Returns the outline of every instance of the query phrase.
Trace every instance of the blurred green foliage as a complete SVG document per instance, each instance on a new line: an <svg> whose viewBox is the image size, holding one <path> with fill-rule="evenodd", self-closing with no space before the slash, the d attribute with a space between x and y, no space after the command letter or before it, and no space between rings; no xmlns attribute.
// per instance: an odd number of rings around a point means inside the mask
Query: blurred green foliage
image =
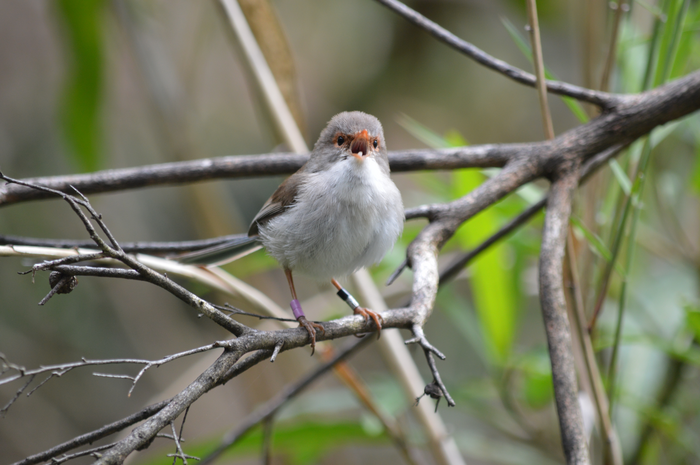
<svg viewBox="0 0 700 465"><path fill-rule="evenodd" d="M70 148L69 152L78 170L87 172L94 171L103 166L101 158L104 154L102 143L102 128L100 111L102 104L104 81L104 35L105 21L104 9L106 2L102 0L57 0L54 4L65 30L65 47L71 58L67 61L69 66L63 94L61 113L65 138Z"/></svg>
<svg viewBox="0 0 700 465"><path fill-rule="evenodd" d="M492 365L501 366L507 362L515 340L517 324L517 306L519 298L519 292L514 279L514 269L508 265L508 250L504 247L494 246L479 256L470 267L470 288L481 329L485 351ZM485 175L475 170L454 170L447 175L447 179L435 173L424 173L419 181L433 192L443 194L438 201L445 202L462 197L477 188L485 180ZM495 233L502 224L505 217L496 207L482 211L456 232L452 246L468 250L477 246L491 235ZM404 115L401 120L402 126L415 137L434 148L457 147L469 144L458 132L452 130L446 133L444 137L437 134L418 122Z"/></svg>
<svg viewBox="0 0 700 465"><path fill-rule="evenodd" d="M358 422L339 421L335 422L295 421L291 422L276 422L273 428L272 437L272 448L277 456L283 456L288 463L295 465L309 465L317 463L331 450L352 444L375 445L385 445L388 441L388 437L383 434L371 434ZM259 426L248 433L237 443L235 447L222 454L221 460L230 460L259 457L261 451L263 434ZM218 440L213 439L205 443L193 444L187 444L187 453L199 457L204 457L218 445ZM139 462L143 465L172 465L172 459L163 456L161 450L157 457Z"/></svg>

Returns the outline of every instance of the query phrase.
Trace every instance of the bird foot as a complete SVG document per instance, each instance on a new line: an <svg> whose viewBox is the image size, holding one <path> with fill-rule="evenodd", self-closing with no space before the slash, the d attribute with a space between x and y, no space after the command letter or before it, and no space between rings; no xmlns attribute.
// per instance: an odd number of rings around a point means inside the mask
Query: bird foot
<svg viewBox="0 0 700 465"><path fill-rule="evenodd" d="M373 311L366 308L360 307L359 306L354 309L354 313L363 316L363 317L367 323L371 317L377 327L378 339L381 335L381 331L383 323L383 317L379 314Z"/></svg>
<svg viewBox="0 0 700 465"><path fill-rule="evenodd" d="M321 324L318 324L308 320L304 315L297 317L297 321L299 322L300 327L304 327L307 331L311 340L311 346L312 350L311 355L312 357L315 351L316 335L317 330L324 334L325 334L325 330Z"/></svg>

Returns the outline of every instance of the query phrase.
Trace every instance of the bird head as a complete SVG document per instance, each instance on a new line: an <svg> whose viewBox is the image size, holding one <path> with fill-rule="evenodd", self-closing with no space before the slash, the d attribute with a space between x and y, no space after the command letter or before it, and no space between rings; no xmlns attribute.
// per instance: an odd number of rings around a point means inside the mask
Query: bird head
<svg viewBox="0 0 700 465"><path fill-rule="evenodd" d="M388 161L382 126L377 117L358 111L340 113L332 118L322 132L314 147L311 157L310 163L321 169L331 163L348 160L348 162L363 163L370 158L374 158L388 173Z"/></svg>

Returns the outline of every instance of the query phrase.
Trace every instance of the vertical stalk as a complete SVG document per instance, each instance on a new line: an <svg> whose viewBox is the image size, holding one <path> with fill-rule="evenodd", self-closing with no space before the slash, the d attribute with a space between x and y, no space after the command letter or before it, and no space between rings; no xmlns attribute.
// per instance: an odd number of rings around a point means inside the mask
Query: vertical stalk
<svg viewBox="0 0 700 465"><path fill-rule="evenodd" d="M621 337L624 312L626 308L628 279L632 264L635 246L636 231L641 213L641 204L643 191L651 158L652 147L648 136L645 141L640 160L637 168L634 185L628 203L634 207L627 242L625 269L618 305L618 315L615 332L615 337L611 359L608 369L608 395L612 406L614 398L617 362ZM656 67L655 78L660 79L660 83L665 83L669 78L676 54L689 4L689 0L681 0L682 2L677 9L678 12L674 19L672 34L660 68ZM677 4L671 1L667 3L668 11L672 11ZM644 76L651 81L654 75ZM653 55L656 47L649 51ZM651 55L648 64L653 60Z"/></svg>
<svg viewBox="0 0 700 465"><path fill-rule="evenodd" d="M536 78L536 86L538 94L541 113L545 135L547 139L554 139L554 131L551 116L547 101L547 97L543 59L537 11L536 0L527 0L527 8L529 24L529 32L533 54L533 60Z"/></svg>
<svg viewBox="0 0 700 465"><path fill-rule="evenodd" d="M569 228L569 233L567 237L567 257L573 286L572 291L573 313L574 317L573 324L582 350L586 373L590 386L591 396L595 407L603 437L604 457L604 464L623 465L623 459L621 447L615 430L611 422L609 405L596 359L590 335L586 328L586 319L579 275L571 228Z"/></svg>
<svg viewBox="0 0 700 465"><path fill-rule="evenodd" d="M627 5L624 0L618 0L616 4L615 12L613 20L613 26L607 55L601 80L600 89L603 91L608 91L610 77L616 56L619 33L620 26L623 12L627 9Z"/></svg>

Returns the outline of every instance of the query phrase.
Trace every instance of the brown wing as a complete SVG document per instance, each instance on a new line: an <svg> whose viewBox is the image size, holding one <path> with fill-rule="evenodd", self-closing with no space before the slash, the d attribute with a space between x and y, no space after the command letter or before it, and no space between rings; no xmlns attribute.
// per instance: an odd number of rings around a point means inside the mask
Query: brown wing
<svg viewBox="0 0 700 465"><path fill-rule="evenodd" d="M259 234L259 226L281 213L294 204L299 188L303 183L304 176L302 174L304 167L302 168L284 181L266 202L253 220L249 228L248 236L254 236Z"/></svg>

